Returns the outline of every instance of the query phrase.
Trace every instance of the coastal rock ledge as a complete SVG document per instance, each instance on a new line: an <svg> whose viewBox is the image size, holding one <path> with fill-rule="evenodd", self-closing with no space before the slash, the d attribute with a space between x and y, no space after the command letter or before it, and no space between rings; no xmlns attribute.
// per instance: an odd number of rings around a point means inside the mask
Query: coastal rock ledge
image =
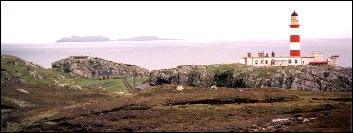
<svg viewBox="0 0 353 133"><path fill-rule="evenodd" d="M106 60L99 58L95 57L83 56L71 56L68 58L66 58L52 63L52 67L60 71L70 73L76 76L95 79L109 79L119 77L123 77L144 76L148 76L149 72L150 71L146 69L135 65L124 64Z"/></svg>
<svg viewBox="0 0 353 133"><path fill-rule="evenodd" d="M221 65L190 65L178 66L177 68L157 70L150 71L149 81L151 85L170 84L174 84L190 86L205 87L209 87L213 85L224 87L239 88L245 87L260 88L275 88L296 89L312 91L342 91L347 92L352 91L352 67L314 66L300 66L278 67L256 67L239 64L225 64Z"/></svg>

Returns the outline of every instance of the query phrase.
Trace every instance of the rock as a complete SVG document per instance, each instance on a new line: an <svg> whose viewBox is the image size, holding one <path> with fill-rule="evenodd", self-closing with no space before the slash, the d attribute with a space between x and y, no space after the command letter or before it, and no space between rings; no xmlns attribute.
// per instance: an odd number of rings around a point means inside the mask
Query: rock
<svg viewBox="0 0 353 133"><path fill-rule="evenodd" d="M213 85L209 88L212 89L217 90L218 89L216 85Z"/></svg>
<svg viewBox="0 0 353 133"><path fill-rule="evenodd" d="M84 76L84 73L80 70L76 70L79 69L75 67L71 68L73 69L72 72L73 73L79 76Z"/></svg>
<svg viewBox="0 0 353 133"><path fill-rule="evenodd" d="M109 79L119 77L127 77L144 76L148 76L149 74L149 70L139 67L139 66L127 64L117 63L99 58L94 57L82 56L71 56L71 57L60 60L52 63L53 68L62 72L66 72L72 74L72 75L86 78L101 79ZM63 79L66 77L62 77Z"/></svg>
<svg viewBox="0 0 353 133"><path fill-rule="evenodd" d="M311 121L309 119L305 118L304 117L303 123Z"/></svg>
<svg viewBox="0 0 353 133"><path fill-rule="evenodd" d="M69 85L66 84L59 84L58 87L65 87Z"/></svg>
<svg viewBox="0 0 353 133"><path fill-rule="evenodd" d="M178 66L177 68L169 69L155 70L150 72L150 76L149 77L151 86L152 85L169 84L173 83L183 85L193 86L202 87L208 87L212 85L213 83L214 73L205 70L205 66L197 66L186 65L182 66Z"/></svg>
<svg viewBox="0 0 353 133"><path fill-rule="evenodd" d="M251 87L256 88L281 88L297 90L316 91L327 91L334 92L339 91L350 92L352 89L352 68L346 67L348 68L327 66L308 66L286 67L272 67L268 68L266 67L262 68L237 64L232 66L212 65L185 65L170 69L155 70L150 72L149 77L149 81L150 85L171 84L177 84L185 86L208 87L214 85L235 88ZM213 71L209 70L210 67L215 68Z"/></svg>
<svg viewBox="0 0 353 133"><path fill-rule="evenodd" d="M128 93L120 91L115 91L116 94L123 95L133 95L130 93Z"/></svg>
<svg viewBox="0 0 353 133"><path fill-rule="evenodd" d="M26 94L30 93L26 90L21 88L16 89L20 92L24 93L28 93Z"/></svg>
<svg viewBox="0 0 353 133"><path fill-rule="evenodd" d="M184 89L184 87L182 86L177 86L177 90L180 91Z"/></svg>
<svg viewBox="0 0 353 133"><path fill-rule="evenodd" d="M5 70L2 69L1 74L1 82L8 81L12 80L13 79L11 75Z"/></svg>
<svg viewBox="0 0 353 133"><path fill-rule="evenodd" d="M286 118L282 119L272 119L272 122L276 122L289 121L289 118Z"/></svg>
<svg viewBox="0 0 353 133"><path fill-rule="evenodd" d="M149 87L150 87L149 83L142 83L144 84L140 84L135 87L136 90L141 91Z"/></svg>
<svg viewBox="0 0 353 133"><path fill-rule="evenodd" d="M117 94L124 95L126 93L124 92L118 91L114 92Z"/></svg>
<svg viewBox="0 0 353 133"><path fill-rule="evenodd" d="M37 77L41 80L44 78L42 76L38 74Z"/></svg>
<svg viewBox="0 0 353 133"><path fill-rule="evenodd" d="M77 86L73 86L70 88L77 89L81 90L83 88L81 86L75 85Z"/></svg>

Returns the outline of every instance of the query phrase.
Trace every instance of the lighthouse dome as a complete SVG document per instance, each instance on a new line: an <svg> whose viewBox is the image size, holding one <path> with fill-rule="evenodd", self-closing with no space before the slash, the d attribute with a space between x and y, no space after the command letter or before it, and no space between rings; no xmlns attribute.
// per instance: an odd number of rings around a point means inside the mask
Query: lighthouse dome
<svg viewBox="0 0 353 133"><path fill-rule="evenodd" d="M294 11L291 16L298 16L298 14Z"/></svg>

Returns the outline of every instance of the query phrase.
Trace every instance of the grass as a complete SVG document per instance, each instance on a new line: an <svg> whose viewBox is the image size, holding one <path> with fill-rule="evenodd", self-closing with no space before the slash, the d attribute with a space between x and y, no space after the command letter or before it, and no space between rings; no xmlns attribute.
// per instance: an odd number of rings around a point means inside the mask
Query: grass
<svg viewBox="0 0 353 133"><path fill-rule="evenodd" d="M7 71L12 77L17 79L21 79L31 84L52 84L56 82L53 80L60 81L61 81L61 78L59 77L60 73L41 67L41 66L30 63L28 64L23 60L17 57L9 55L1 55L1 69ZM39 75L40 76L35 76L35 75ZM5 79L0 79L3 80Z"/></svg>
<svg viewBox="0 0 353 133"><path fill-rule="evenodd" d="M106 79L102 80L96 79L72 79L74 80L69 80L69 82L72 86L76 85L80 86L84 88L94 89L101 88L105 90L110 93L111 92L117 92L115 91L122 92L129 92L131 91L128 85L124 79ZM137 77L135 80L135 86L144 82L147 80L147 77ZM134 82L133 78L128 78L127 80L129 81L132 86L134 86Z"/></svg>
<svg viewBox="0 0 353 133"><path fill-rule="evenodd" d="M227 72L232 71L235 69L236 65L234 64L218 64L216 65L211 65L207 66L207 70L214 73L223 73Z"/></svg>
<svg viewBox="0 0 353 133"><path fill-rule="evenodd" d="M255 69L255 73L257 73L257 76L262 77L268 77L272 75L270 74L276 73L278 68L274 67L265 67L263 68L259 68Z"/></svg>

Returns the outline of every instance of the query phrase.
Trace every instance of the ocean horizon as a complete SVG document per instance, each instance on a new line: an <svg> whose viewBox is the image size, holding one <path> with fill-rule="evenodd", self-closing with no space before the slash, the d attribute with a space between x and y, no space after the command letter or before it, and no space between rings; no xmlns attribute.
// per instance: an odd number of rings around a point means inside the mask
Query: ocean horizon
<svg viewBox="0 0 353 133"><path fill-rule="evenodd" d="M74 42L39 44L33 43L20 43L16 44L2 43L1 46L1 55L12 55L17 56L28 61L33 62L46 68L51 68L51 64L52 62L72 56L84 55L85 56L97 57L116 62L135 65L151 70L164 69L172 68L181 65L198 65L221 64L239 63L240 58L247 55L246 53L250 52L257 57L257 52L263 52L268 53L275 52L277 56L289 56L289 41L285 40L273 41L269 40L265 41L197 41L175 40L160 40L156 41L118 41L96 42ZM321 52L324 57L329 57L332 55L339 55L338 62L338 66L348 67L352 67L352 40L350 37L345 39L310 39L301 41L301 56L311 56L312 52L317 51Z"/></svg>

